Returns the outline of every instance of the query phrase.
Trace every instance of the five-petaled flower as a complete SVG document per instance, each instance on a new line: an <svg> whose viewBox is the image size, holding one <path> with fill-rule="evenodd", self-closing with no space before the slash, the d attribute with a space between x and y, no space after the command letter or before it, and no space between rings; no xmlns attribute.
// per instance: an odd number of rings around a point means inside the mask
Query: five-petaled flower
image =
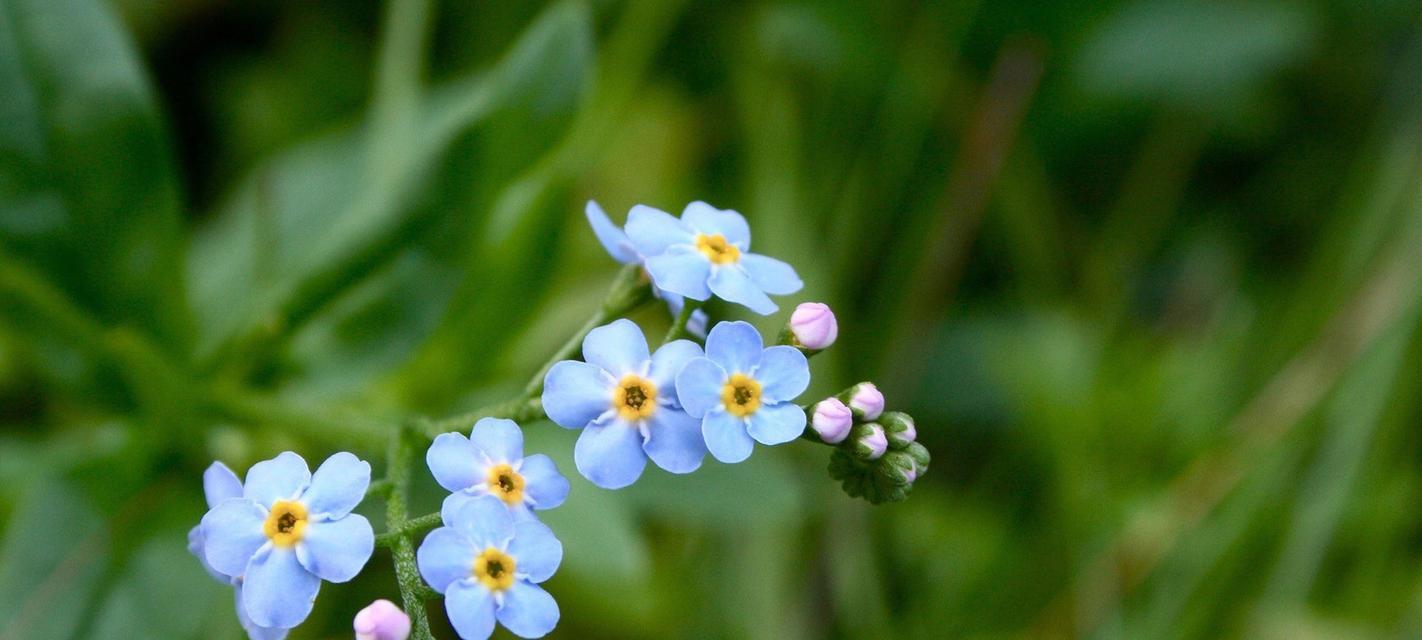
<svg viewBox="0 0 1422 640"><path fill-rule="evenodd" d="M564 427L585 429L576 443L574 457L577 470L599 487L613 489L628 486L641 475L648 457L662 469L675 473L689 473L699 467L706 451L697 420L687 415L678 398L675 377L687 362L702 355L701 348L689 340L676 340L663 345L651 355L643 332L632 321L621 319L591 331L583 341L584 362L561 361L546 374L542 402L549 419Z"/></svg>
<svg viewBox="0 0 1422 640"><path fill-rule="evenodd" d="M237 614L239 623L247 633L250 640L281 640L287 636L288 629L277 627L264 627L256 624L247 614L243 602L243 582L241 577L228 575L216 570L208 563L205 553L205 539L201 524L190 529L188 548L197 558L207 572L219 581L234 587ZM242 483L232 471L221 462L214 462L204 471L203 480L205 499L210 509L227 499L241 497L243 493Z"/></svg>
<svg viewBox="0 0 1422 640"><path fill-rule="evenodd" d="M562 546L549 528L535 519L515 520L497 497L479 496L463 502L445 517L445 526L430 532L417 551L417 563L422 578L444 597L447 614L456 631L464 640L483 640L492 634L496 620L513 633L524 638L539 638L553 629L559 618L559 609L553 597L538 585L551 577L561 562Z"/></svg>
<svg viewBox="0 0 1422 640"><path fill-rule="evenodd" d="M744 322L723 322L712 328L707 339L705 356L691 360L677 376L676 385L680 399L688 414L701 420L702 433L710 453L722 462L733 463L745 460L753 450L753 439L767 445L776 445L795 439L803 432L806 422L805 412L791 401L807 388L810 378L807 359L798 349L786 345L764 348L761 336L752 325Z"/></svg>
<svg viewBox="0 0 1422 640"><path fill-rule="evenodd" d="M370 480L370 464L345 451L329 457L313 475L304 460L293 452L284 452L275 458L257 463L249 470L240 496L229 497L217 503L202 519L203 552L208 565L221 574L240 577L243 584L240 606L255 624L264 627L291 628L303 621L312 609L321 581L346 582L359 573L373 552L374 534L367 519L351 512L363 499Z"/></svg>
<svg viewBox="0 0 1422 640"><path fill-rule="evenodd" d="M518 425L508 419L484 418L476 422L467 438L460 433L445 433L438 436L427 451L426 461L437 482L452 494L446 498L444 511L450 511L455 503L483 495L492 495L500 499L518 517L531 516L531 509L549 509L561 505L569 492L569 482L558 471L554 462L547 455L537 454L525 457L523 451L523 435Z"/></svg>
<svg viewBox="0 0 1422 640"><path fill-rule="evenodd" d="M659 289L697 300L706 300L713 295L727 301L743 305L762 315L773 313L778 307L766 294L783 295L797 292L803 285L794 268L779 260L750 252L750 233L746 220L733 210L719 210L706 203L698 201L687 205L679 219L657 209L639 205L629 212L626 233L637 253L645 258L645 268Z"/></svg>
<svg viewBox="0 0 1422 640"><path fill-rule="evenodd" d="M599 241L613 259L622 264L644 265L645 257L640 254L624 230L616 226L596 201L589 200L584 211L590 225ZM673 317L679 316L683 309L686 300L680 295L660 289L653 284L653 294L666 302ZM704 310L698 309L692 311L687 323L687 331L701 338L705 338L708 317ZM635 209L644 205L636 205Z"/></svg>

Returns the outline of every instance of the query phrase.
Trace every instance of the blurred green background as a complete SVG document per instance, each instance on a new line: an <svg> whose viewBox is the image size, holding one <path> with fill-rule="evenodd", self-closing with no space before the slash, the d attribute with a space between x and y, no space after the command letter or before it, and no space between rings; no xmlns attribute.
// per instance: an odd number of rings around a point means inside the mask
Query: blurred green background
<svg viewBox="0 0 1422 640"><path fill-rule="evenodd" d="M839 312L841 343L813 362L812 398L868 378L914 417L935 464L906 503L876 507L845 497L824 473L828 450L804 443L758 449L750 461L676 477L651 468L634 488L608 493L576 478L569 502L546 516L567 549L562 569L549 584L564 612L556 637L868 637L1311 638L1422 637L1422 447L1418 333L1422 270L1422 10L1412 1L619 2L0 0L0 638L239 638L230 596L185 551L185 533L204 513L199 473L214 458L237 469L292 448L314 463L344 448L381 463L385 433L405 415L445 416L509 396L595 307L616 269L584 224L582 203L596 198L618 219L635 202L675 211L696 198L746 214L759 251L791 260L808 284L777 317L749 318L774 333L795 301L825 300ZM354 583L324 586L314 613L292 638L349 638L351 615L375 597L397 598L388 553L381 549ZM570 476L573 431L528 424L529 449L550 453ZM413 511L433 511L441 495L421 471ZM637 316L652 333L667 326L662 311ZM382 506L372 498L363 508L381 530Z"/></svg>

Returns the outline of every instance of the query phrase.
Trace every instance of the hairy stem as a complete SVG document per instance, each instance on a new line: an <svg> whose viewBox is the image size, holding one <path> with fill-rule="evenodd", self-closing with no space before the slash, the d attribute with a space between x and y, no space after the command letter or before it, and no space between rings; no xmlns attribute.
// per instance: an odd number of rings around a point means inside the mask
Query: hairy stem
<svg viewBox="0 0 1422 640"><path fill-rule="evenodd" d="M397 534L391 543L393 561L405 612L410 616L412 623L412 640L433 640L426 613L423 594L425 590L417 569L412 533L405 530L407 523L407 499L409 479L409 464L413 449L405 428L396 431L392 436L389 449L387 478L391 486L387 499L387 526Z"/></svg>
<svg viewBox="0 0 1422 640"><path fill-rule="evenodd" d="M574 358L580 350L584 338L594 329L615 319L626 315L652 298L650 285L643 280L641 265L628 265L620 271L599 308L584 324L581 328L564 343L527 382L524 389L525 398L535 397L542 391L544 378L553 365L562 360Z"/></svg>
<svg viewBox="0 0 1422 640"><path fill-rule="evenodd" d="M406 520L399 527L391 526L390 530L376 536L375 541L376 546L393 548L399 539L406 538L443 525L440 512L434 512Z"/></svg>

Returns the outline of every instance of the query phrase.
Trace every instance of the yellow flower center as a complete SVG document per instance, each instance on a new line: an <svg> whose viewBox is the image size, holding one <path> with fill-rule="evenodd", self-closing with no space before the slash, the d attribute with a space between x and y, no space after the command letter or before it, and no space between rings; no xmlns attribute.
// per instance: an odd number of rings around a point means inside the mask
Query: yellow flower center
<svg viewBox="0 0 1422 640"><path fill-rule="evenodd" d="M273 505L263 526L264 533L277 547L291 547L302 539L308 523L308 513L305 505L297 501L283 500L278 500Z"/></svg>
<svg viewBox="0 0 1422 640"><path fill-rule="evenodd" d="M491 467L488 472L487 481L491 493L511 505L522 503L526 480L508 464L502 463Z"/></svg>
<svg viewBox="0 0 1422 640"><path fill-rule="evenodd" d="M650 417L656 410L657 386L650 381L634 374L626 374L613 389L612 403L621 418L630 422L640 421Z"/></svg>
<svg viewBox="0 0 1422 640"><path fill-rule="evenodd" d="M734 263L740 258L740 251L735 245L728 243L722 234L698 234L695 238L695 247L715 264L720 265Z"/></svg>
<svg viewBox="0 0 1422 640"><path fill-rule="evenodd" d="M475 558L472 573L475 578L491 591L500 591L510 588L514 581L514 575L516 563L512 557L497 548L489 547Z"/></svg>
<svg viewBox="0 0 1422 640"><path fill-rule="evenodd" d="M754 379L741 373L737 373L732 375L722 389L721 397L724 405L729 413L737 417L745 417L753 413L760 407L762 387L760 383Z"/></svg>

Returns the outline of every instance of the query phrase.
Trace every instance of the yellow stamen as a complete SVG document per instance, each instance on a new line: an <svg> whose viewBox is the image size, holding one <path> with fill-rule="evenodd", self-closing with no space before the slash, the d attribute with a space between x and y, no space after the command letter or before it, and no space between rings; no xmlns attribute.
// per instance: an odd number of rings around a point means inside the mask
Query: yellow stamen
<svg viewBox="0 0 1422 640"><path fill-rule="evenodd" d="M626 374L614 388L612 402L613 406L618 412L620 417L629 422L635 422L649 418L655 411L657 406L656 401L658 393L657 386L649 380L634 374Z"/></svg>
<svg viewBox="0 0 1422 640"><path fill-rule="evenodd" d="M497 548L489 547L475 558L471 574L476 578L488 589L496 592L510 588L514 581L516 562L512 557Z"/></svg>
<svg viewBox="0 0 1422 640"><path fill-rule="evenodd" d="M698 234L695 238L695 247L715 264L722 265L737 262L740 256L740 249L732 244L728 243L722 234Z"/></svg>
<svg viewBox="0 0 1422 640"><path fill-rule="evenodd" d="M291 547L302 539L308 523L308 513L305 505L297 501L283 500L278 500L273 505L263 526L264 533L277 547Z"/></svg>
<svg viewBox="0 0 1422 640"><path fill-rule="evenodd" d="M761 405L761 384L753 378L740 373L732 375L724 386L721 395L723 403L729 413L737 417L745 417L755 412Z"/></svg>
<svg viewBox="0 0 1422 640"><path fill-rule="evenodd" d="M488 471L487 480L490 492L510 505L518 504L523 501L524 488L526 483L525 479L508 464L501 463L492 466Z"/></svg>

